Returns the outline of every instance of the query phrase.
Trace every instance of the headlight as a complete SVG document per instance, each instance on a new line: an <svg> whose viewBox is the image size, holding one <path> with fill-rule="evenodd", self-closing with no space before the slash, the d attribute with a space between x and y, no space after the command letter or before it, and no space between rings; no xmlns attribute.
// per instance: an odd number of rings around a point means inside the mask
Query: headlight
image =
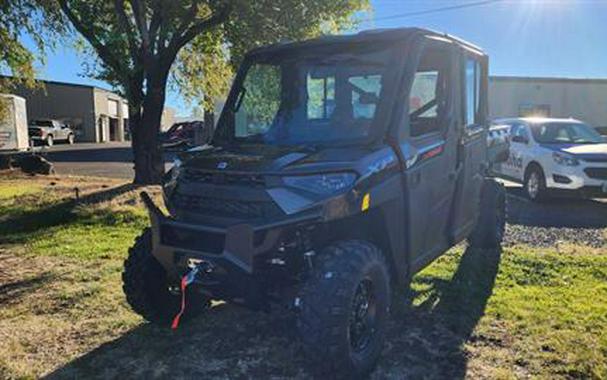
<svg viewBox="0 0 607 380"><path fill-rule="evenodd" d="M303 190L322 195L327 195L339 192L350 187L356 179L356 175L353 173L333 173L329 174L307 175L287 177L283 177L283 181L287 186Z"/></svg>
<svg viewBox="0 0 607 380"><path fill-rule="evenodd" d="M557 164L567 166L575 166L579 165L579 162L576 158L569 155L564 154L556 152L555 151L552 155L553 159Z"/></svg>

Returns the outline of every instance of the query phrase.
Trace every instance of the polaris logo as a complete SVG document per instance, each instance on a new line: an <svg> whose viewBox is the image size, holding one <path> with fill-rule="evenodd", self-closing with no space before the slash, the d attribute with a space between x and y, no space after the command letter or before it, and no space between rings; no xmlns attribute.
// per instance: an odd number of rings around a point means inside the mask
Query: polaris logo
<svg viewBox="0 0 607 380"><path fill-rule="evenodd" d="M228 163L226 162L219 162L217 165L217 169L218 169L222 170L227 168L228 167Z"/></svg>

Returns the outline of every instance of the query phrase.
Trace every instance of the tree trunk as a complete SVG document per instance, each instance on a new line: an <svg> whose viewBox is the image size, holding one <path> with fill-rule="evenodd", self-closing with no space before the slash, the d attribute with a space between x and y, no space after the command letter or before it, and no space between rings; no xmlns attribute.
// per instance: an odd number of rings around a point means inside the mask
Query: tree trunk
<svg viewBox="0 0 607 380"><path fill-rule="evenodd" d="M208 109L207 110L205 106L204 115L204 131L205 137L204 135L205 142L209 142L213 134L215 126L215 116L214 109ZM212 99L206 98L205 94L205 104L213 104Z"/></svg>
<svg viewBox="0 0 607 380"><path fill-rule="evenodd" d="M139 112L131 111L136 113L136 117L130 119L135 174L134 183L139 184L160 184L164 171L164 162L162 149L158 138L165 99L165 90L166 80L158 80L148 81L147 91L143 100L143 106Z"/></svg>

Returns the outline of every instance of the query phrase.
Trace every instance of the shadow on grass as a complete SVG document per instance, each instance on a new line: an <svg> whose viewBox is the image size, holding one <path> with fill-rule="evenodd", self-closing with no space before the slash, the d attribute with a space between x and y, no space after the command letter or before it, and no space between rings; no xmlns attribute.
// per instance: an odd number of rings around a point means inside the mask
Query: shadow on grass
<svg viewBox="0 0 607 380"><path fill-rule="evenodd" d="M114 187L95 192L76 198L67 199L31 210L16 213L16 215L3 219L0 223L0 244L21 244L27 242L32 235L38 232L42 232L46 229L71 222L75 218L74 211L75 207L81 205L89 205L109 201L123 194L136 189L139 185L131 184L126 184Z"/></svg>
<svg viewBox="0 0 607 380"><path fill-rule="evenodd" d="M31 292L47 284L55 278L51 273L44 273L31 278L0 284L0 307L6 304L18 301L22 296Z"/></svg>
<svg viewBox="0 0 607 380"><path fill-rule="evenodd" d="M464 253L452 278L448 280L421 274L416 277L415 281L428 287L418 292L410 291L403 307L396 306L393 320L388 333L390 347L384 355L387 366L397 366L400 370L397 377L416 378L441 378L460 379L466 376L467 358L463 346L471 337L478 323L483 316L488 300L492 294L501 258L501 250L484 250L467 248ZM416 306L412 303L417 298L424 300Z"/></svg>
<svg viewBox="0 0 607 380"><path fill-rule="evenodd" d="M183 326L176 332L147 324L143 324L114 340L104 344L50 374L48 379L73 378L103 378L126 377L157 378L266 378L271 377L308 378L290 317L280 313L267 314L248 312L231 305L215 306L211 312ZM462 346L469 338L484 312L487 301L492 292L500 260L500 250L485 251L468 249L463 255L454 275L450 281L422 275L420 281L430 286L421 305L412 306L411 300L422 294L413 294L394 312L388 328L387 343L378 369L372 374L372 378L462 378L466 375L467 358Z"/></svg>

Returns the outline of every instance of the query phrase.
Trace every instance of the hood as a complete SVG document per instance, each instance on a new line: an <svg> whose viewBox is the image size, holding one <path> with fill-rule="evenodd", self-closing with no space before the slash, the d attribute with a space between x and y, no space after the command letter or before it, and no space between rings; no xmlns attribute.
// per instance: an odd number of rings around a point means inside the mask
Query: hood
<svg viewBox="0 0 607 380"><path fill-rule="evenodd" d="M265 145L251 145L227 148L208 146L204 148L190 151L184 163L184 168L192 168L197 170L235 172L268 173L294 173L328 171L351 170L353 163L369 152L365 149L355 148L320 148L280 147Z"/></svg>
<svg viewBox="0 0 607 380"><path fill-rule="evenodd" d="M607 143L596 143L594 144L542 144L541 147L549 149L555 151L563 152L574 156L579 159L586 160L607 159Z"/></svg>

